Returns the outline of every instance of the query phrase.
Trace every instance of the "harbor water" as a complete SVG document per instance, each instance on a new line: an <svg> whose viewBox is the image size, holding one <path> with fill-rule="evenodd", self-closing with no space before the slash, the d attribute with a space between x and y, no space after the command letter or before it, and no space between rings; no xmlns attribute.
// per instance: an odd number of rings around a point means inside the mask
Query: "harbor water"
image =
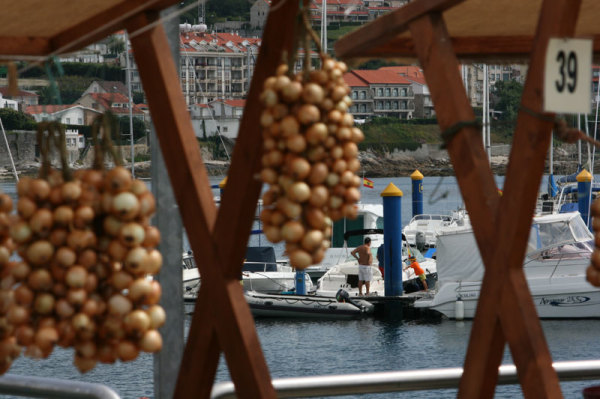
<svg viewBox="0 0 600 399"><path fill-rule="evenodd" d="M472 321L459 322L441 319L413 320L366 318L357 320L332 321L256 320L256 327L270 372L273 378L455 367L462 367L468 343ZM153 397L153 360L151 355L143 354L133 362L110 365L100 364L87 374L81 375L72 364L73 351L57 348L48 359L37 361L22 357L16 360L9 372L13 374L30 375L100 383L110 386L124 398ZM600 359L600 320L544 320L542 326L554 361ZM454 177L426 177L424 181L424 212L429 213L448 213L463 205ZM410 178L374 178L374 189L362 188L362 198L364 203L381 203L380 193L391 181L404 192L402 215L404 225L411 219L410 186ZM456 390L437 390L431 391L343 396L345 398L451 398L456 396ZM565 398L581 398L583 387L600 384L600 381L578 381L560 384ZM496 398L518 398L523 396L519 385L498 386ZM216 377L217 381L230 381L226 360L222 355ZM14 195L14 183L2 183L0 189ZM267 244L266 239L254 236L251 240L252 245ZM507 346L502 363L513 363ZM497 177L498 187L502 188L503 177ZM191 321L191 316L186 316L186 331ZM193 312L193 305L186 305L186 311ZM220 178L212 178L211 183L218 183Z"/></svg>

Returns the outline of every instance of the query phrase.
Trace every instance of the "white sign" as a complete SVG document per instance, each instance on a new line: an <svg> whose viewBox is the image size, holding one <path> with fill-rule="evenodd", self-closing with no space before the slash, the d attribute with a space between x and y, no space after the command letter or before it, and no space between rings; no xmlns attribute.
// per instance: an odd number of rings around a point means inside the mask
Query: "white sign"
<svg viewBox="0 0 600 399"><path fill-rule="evenodd" d="M573 39L553 38L549 40L546 55L544 85L544 111L548 112L569 113L591 113L592 57L592 40L584 39Z"/></svg>

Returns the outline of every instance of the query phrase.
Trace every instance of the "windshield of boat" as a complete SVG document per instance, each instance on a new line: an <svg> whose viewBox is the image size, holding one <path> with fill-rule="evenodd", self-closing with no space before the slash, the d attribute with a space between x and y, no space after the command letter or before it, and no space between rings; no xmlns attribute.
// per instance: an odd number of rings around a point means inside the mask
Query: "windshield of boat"
<svg viewBox="0 0 600 399"><path fill-rule="evenodd" d="M574 217L568 220L561 220L548 223L534 223L530 231L528 246L528 252L559 245L575 241L581 242L593 239L592 235L589 231L580 217Z"/></svg>

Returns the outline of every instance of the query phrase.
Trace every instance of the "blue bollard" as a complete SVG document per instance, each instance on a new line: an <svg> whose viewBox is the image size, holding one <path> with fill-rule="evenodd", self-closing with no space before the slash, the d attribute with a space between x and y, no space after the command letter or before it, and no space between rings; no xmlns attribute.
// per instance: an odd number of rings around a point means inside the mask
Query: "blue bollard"
<svg viewBox="0 0 600 399"><path fill-rule="evenodd" d="M589 214L590 208L590 199L591 189L592 175L584 168L576 177L578 184L578 195L577 193L579 211L583 220L591 231L591 219Z"/></svg>
<svg viewBox="0 0 600 399"><path fill-rule="evenodd" d="M403 291L402 272L403 265L402 260L402 234L401 211L401 200L404 193L391 182L381 194L383 198L384 222L384 278L385 296L401 296Z"/></svg>
<svg viewBox="0 0 600 399"><path fill-rule="evenodd" d="M296 271L295 284L295 291L296 295L306 295L306 273L303 271Z"/></svg>
<svg viewBox="0 0 600 399"><path fill-rule="evenodd" d="M410 175L412 182L412 217L423 214L423 176L417 169Z"/></svg>

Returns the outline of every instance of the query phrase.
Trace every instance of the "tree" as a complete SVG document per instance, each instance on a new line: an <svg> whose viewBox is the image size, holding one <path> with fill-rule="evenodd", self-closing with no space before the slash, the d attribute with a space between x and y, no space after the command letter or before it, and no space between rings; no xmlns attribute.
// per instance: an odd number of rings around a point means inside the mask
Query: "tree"
<svg viewBox="0 0 600 399"><path fill-rule="evenodd" d="M133 92L132 95L132 99L133 103L137 104L141 104L144 103L144 93L142 92Z"/></svg>
<svg viewBox="0 0 600 399"><path fill-rule="evenodd" d="M94 80L98 79L94 77L72 76L65 76L67 75L56 78L56 83L60 96L60 103L65 104L71 104L75 103ZM40 95L39 100L40 104L58 104L58 99L52 85L51 85L42 89L39 94Z"/></svg>
<svg viewBox="0 0 600 399"><path fill-rule="evenodd" d="M129 116L120 116L119 119L119 128L121 135L120 139L122 144L129 141L129 125ZM133 128L134 140L138 139L145 136L146 130L145 123L141 119L137 118L133 118Z"/></svg>
<svg viewBox="0 0 600 399"><path fill-rule="evenodd" d="M19 111L14 110L10 108L0 108L0 117L2 120L3 125L6 130L36 130L36 123L34 119L29 115Z"/></svg>
<svg viewBox="0 0 600 399"><path fill-rule="evenodd" d="M502 81L497 81L491 91L493 98L494 110L502 112L501 116L498 118L504 121L512 121L516 120L521 100L521 97L523 89L523 85L515 80L506 80Z"/></svg>

